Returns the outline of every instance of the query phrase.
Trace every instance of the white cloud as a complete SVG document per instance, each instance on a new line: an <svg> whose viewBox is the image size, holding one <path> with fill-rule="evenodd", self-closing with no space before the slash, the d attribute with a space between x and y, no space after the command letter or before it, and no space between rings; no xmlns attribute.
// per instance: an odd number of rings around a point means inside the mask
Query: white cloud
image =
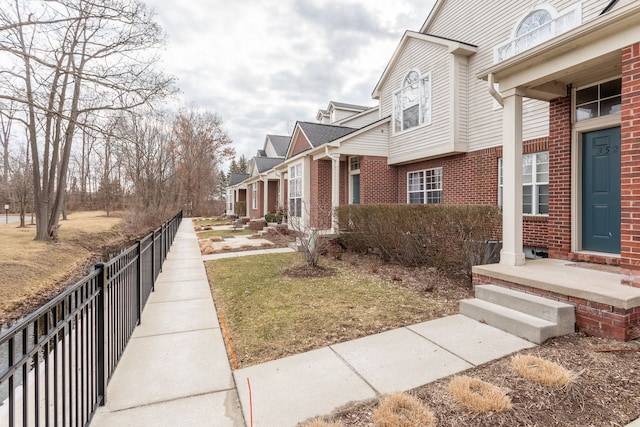
<svg viewBox="0 0 640 427"><path fill-rule="evenodd" d="M168 45L163 55L166 71L177 77L184 102L216 112L221 115L238 154L250 157L260 148L267 133L286 134L297 120L313 121L318 108L325 108L330 100L375 106L370 94L405 30L419 30L435 0L329 0L322 2L307 0L281 0L277 1L247 0L233 2L226 0L146 0L147 4L156 10L160 24L168 35Z"/></svg>

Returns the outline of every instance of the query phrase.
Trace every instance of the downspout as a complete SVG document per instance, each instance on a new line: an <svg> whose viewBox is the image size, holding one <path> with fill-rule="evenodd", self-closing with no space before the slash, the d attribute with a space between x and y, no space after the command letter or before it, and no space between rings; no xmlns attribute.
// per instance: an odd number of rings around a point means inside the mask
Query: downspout
<svg viewBox="0 0 640 427"><path fill-rule="evenodd" d="M496 90L494 86L494 76L491 72L488 76L488 90L490 94L500 105L500 106L504 107L504 101L501 95Z"/></svg>

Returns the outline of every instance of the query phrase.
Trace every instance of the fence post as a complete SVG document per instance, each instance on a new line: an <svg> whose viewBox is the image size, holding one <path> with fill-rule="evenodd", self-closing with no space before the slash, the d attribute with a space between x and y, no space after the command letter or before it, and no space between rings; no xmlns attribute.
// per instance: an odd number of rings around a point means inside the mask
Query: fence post
<svg viewBox="0 0 640 427"><path fill-rule="evenodd" d="M156 233L155 228L152 232L151 247L151 273L152 271L151 278L151 291L154 292L155 290L156 273L155 252L155 247Z"/></svg>
<svg viewBox="0 0 640 427"><path fill-rule="evenodd" d="M137 240L136 245L137 261L136 259L137 283L136 291L137 301L137 320L136 324L138 325L141 323L142 303L143 272L142 257L142 245L141 240Z"/></svg>
<svg viewBox="0 0 640 427"><path fill-rule="evenodd" d="M104 263L97 263L94 268L100 272L96 275L97 282L96 284L99 291L97 297L97 350L97 388L98 396L103 396L100 400L100 406L105 406L107 397L108 367L107 355L108 353L108 347L106 327L106 312L107 308L106 299L106 271Z"/></svg>

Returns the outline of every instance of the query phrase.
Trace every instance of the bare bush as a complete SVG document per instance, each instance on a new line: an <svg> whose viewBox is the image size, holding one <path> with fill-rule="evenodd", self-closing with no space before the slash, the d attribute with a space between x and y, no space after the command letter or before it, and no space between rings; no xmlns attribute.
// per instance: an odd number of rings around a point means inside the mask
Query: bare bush
<svg viewBox="0 0 640 427"><path fill-rule="evenodd" d="M501 216L499 208L491 206L423 205L350 205L337 208L341 242L347 249L363 253L373 252L385 261L394 262L407 266L431 266L447 272L471 274L471 266L489 262L496 257L499 247L496 243L500 228Z"/></svg>

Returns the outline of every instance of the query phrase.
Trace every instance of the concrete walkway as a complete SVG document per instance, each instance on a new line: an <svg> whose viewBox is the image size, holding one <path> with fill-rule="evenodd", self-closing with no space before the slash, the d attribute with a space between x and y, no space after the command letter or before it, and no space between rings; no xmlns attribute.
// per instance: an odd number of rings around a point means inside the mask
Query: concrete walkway
<svg viewBox="0 0 640 427"><path fill-rule="evenodd" d="M91 423L92 427L123 426L225 426L288 427L312 417L325 415L350 402L374 398L397 390L408 390L536 345L461 315L451 316L342 343L231 372L191 219L184 219L156 286L143 313L141 325L137 327L108 388L106 407L100 408ZM238 252L233 256L247 256L272 250ZM211 260L229 255L220 254L205 257Z"/></svg>
<svg viewBox="0 0 640 427"><path fill-rule="evenodd" d="M179 229L155 288L143 312L141 323L136 329L108 386L106 407L100 408L91 423L91 427L134 426L244 426L235 387L222 336L195 233L190 219L184 219Z"/></svg>

